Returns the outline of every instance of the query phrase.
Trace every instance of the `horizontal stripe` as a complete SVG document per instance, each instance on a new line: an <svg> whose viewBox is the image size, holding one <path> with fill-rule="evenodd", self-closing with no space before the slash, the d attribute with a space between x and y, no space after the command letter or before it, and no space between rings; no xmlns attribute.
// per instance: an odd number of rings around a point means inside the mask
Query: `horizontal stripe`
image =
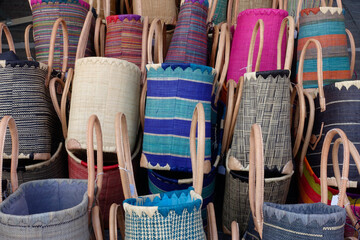
<svg viewBox="0 0 360 240"><path fill-rule="evenodd" d="M300 27L299 35L298 39L306 38L314 36L328 35L339 34L346 34L345 29L345 25L343 21L338 21L336 22L333 21L329 22L317 22L316 24L312 24L301 26Z"/></svg>
<svg viewBox="0 0 360 240"><path fill-rule="evenodd" d="M158 98L148 97L146 101L145 118L153 119L157 119L161 118L166 119L174 118L179 119L186 119L191 121L195 107L200 102L203 104L205 115L205 121L209 121L211 117L211 109L210 111L211 106L210 102L201 101L193 100L195 101L190 101L187 99L183 99L175 97L176 98Z"/></svg>
<svg viewBox="0 0 360 240"><path fill-rule="evenodd" d="M347 46L347 42L346 35L344 34L332 34L334 35L326 34L328 35L318 36L311 36L306 38L302 38L302 39L298 41L298 47L297 45L298 52L301 52L306 42L310 39L315 39L319 41L320 41L321 45L322 48L326 48L332 46ZM311 49L316 49L316 45L314 44L310 44L307 49L307 51ZM301 55L299 54L298 54L299 56Z"/></svg>
<svg viewBox="0 0 360 240"><path fill-rule="evenodd" d="M176 137L185 137L189 138L190 134L191 121L181 120L163 120L145 119L144 128L144 134L168 135L172 135ZM212 123L209 122L205 123L205 137L210 139L211 135L211 124Z"/></svg>
<svg viewBox="0 0 360 240"><path fill-rule="evenodd" d="M350 70L346 71L340 71L324 72L323 75L325 80L324 81L324 85L327 85L337 82L350 79ZM309 73L304 73L304 79L305 79L304 83L304 88L316 88L318 87L317 80L305 80L307 79L317 79L317 72L311 72ZM330 79L330 77L334 78L335 79Z"/></svg>
<svg viewBox="0 0 360 240"><path fill-rule="evenodd" d="M323 58L323 72L330 71L339 71L350 70L349 58L347 57L334 57L330 58ZM317 72L317 59L305 59L304 64L304 73L313 72ZM299 67L299 62L297 62L297 70ZM324 79L326 79L325 76Z"/></svg>

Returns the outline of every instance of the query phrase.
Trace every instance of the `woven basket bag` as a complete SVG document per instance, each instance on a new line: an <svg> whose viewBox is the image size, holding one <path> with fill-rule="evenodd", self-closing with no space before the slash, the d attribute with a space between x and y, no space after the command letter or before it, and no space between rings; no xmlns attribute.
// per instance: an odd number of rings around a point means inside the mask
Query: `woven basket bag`
<svg viewBox="0 0 360 240"><path fill-rule="evenodd" d="M55 21L60 17L64 19L68 27L69 37L68 68L74 68L76 51L82 27L89 9L91 10L92 6L87 3L83 0L31 0L29 2L32 10L34 38L35 46L36 60L41 63L48 64L49 45L51 36L52 27ZM64 33L59 32L56 37L54 65L54 69L61 70L63 66L60 61L65 57L61 47L64 43L62 41L62 34ZM87 46L86 56L90 56L94 55L94 47L90 40ZM30 51L29 49L26 50L28 58L31 58ZM94 37L92 33L91 38Z"/></svg>
<svg viewBox="0 0 360 240"><path fill-rule="evenodd" d="M340 170L337 162L334 162L334 167L339 172L336 176L336 181L341 185L339 199L337 206L327 206L327 176L326 167L330 143L336 134L340 135L347 151L344 155L348 165L349 161L349 142L343 132L339 129L334 129L326 136L327 142L324 146L324 151L322 157L322 164L324 168L322 172L322 195L322 203L308 204L291 204L287 205L270 203L264 202L264 180L263 167L264 162L261 139L261 127L254 125L252 128L251 140L252 150L250 155L249 192L250 205L254 224L261 238L266 239L324 239L343 239L346 213L350 208L347 204L346 189L348 168L343 168L342 178L340 175ZM346 211L341 207L347 206ZM254 145L255 141L258 141L258 145Z"/></svg>
<svg viewBox="0 0 360 240"><path fill-rule="evenodd" d="M12 140L12 186L14 193L9 196L5 201L0 204L0 232L1 238L5 240L16 239L79 239L88 240L95 230L96 236L101 236L101 229L98 228L98 215L94 212L97 195L101 190L102 176L99 176L96 184L95 181L94 154L92 147L89 150L89 162L90 164L88 181L80 180L59 179L39 180L22 184L18 189L16 172L18 151L18 136L15 122L13 118L6 116L1 120L0 127L0 147L1 151L0 160L2 167L3 159L3 150L4 146L6 129L9 124ZM99 123L93 117L93 121L88 124L92 131L95 125L97 140L101 142L101 131ZM99 150L97 158L100 172L102 170L102 152ZM92 133L89 137L89 146L94 139L93 138ZM97 192L95 195L95 185L97 185ZM94 230L92 226L91 220L93 222Z"/></svg>
<svg viewBox="0 0 360 240"><path fill-rule="evenodd" d="M350 62L348 51L347 40L346 35L348 34L352 43L353 40L350 32L345 29L344 15L344 11L342 7L341 0L337 0L338 7L322 7L302 10L300 14L298 43L297 50L298 62L303 48L308 39L313 38L319 41L322 47L324 83L326 85L335 82L351 79L354 71L355 57L355 44L352 44L352 56ZM316 87L316 70L314 62L315 49L312 48L308 55L306 56L304 66L304 88L312 88ZM300 3L299 5L298 12L300 12Z"/></svg>
<svg viewBox="0 0 360 240"><path fill-rule="evenodd" d="M216 6L214 15L212 21L215 25L218 25L219 23L226 22L227 18L227 12L228 0L217 0L217 6ZM212 1L215 2L215 1L216 0Z"/></svg>
<svg viewBox="0 0 360 240"><path fill-rule="evenodd" d="M296 23L298 19L297 12L297 11L299 0L285 0L284 3L284 10L285 8L288 12L290 17L291 16L295 19ZM303 0L302 3L301 9L308 8L313 8L320 7L321 5L321 0Z"/></svg>
<svg viewBox="0 0 360 240"><path fill-rule="evenodd" d="M194 183L192 187L185 190L177 191L173 191L161 194L157 194L128 199L124 201L123 205L125 213L125 239L153 238L160 239L205 239L201 214L201 208L203 201L201 196L203 181L203 176L205 148L205 115L203 106L200 102L195 108L192 121L190 135L191 140L190 144ZM198 131L197 150L196 149L196 126Z"/></svg>

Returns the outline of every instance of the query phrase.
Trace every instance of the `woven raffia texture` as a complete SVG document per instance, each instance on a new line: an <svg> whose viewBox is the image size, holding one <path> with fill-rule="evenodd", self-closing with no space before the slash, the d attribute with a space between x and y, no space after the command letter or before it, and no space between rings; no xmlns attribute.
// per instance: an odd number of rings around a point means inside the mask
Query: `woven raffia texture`
<svg viewBox="0 0 360 240"><path fill-rule="evenodd" d="M202 197L195 193L191 188L180 191L174 191L165 193L134 198L125 200L123 204L125 212L125 237L130 240L141 239L169 239L180 240L191 239L202 240L206 239L205 236L201 214Z"/></svg>
<svg viewBox="0 0 360 240"><path fill-rule="evenodd" d="M193 177L189 174L174 172L169 172L153 170L148 170L148 181L150 193L154 194L172 191L177 190L184 190L192 186L193 182L189 180ZM215 166L210 173L204 175L203 187L201 195L203 199L202 212L202 217L206 226L205 220L207 215L206 208L208 204L213 201L215 187L216 171L217 173ZM183 178L188 177L187 179L175 178L180 176ZM188 180L185 183L184 180Z"/></svg>
<svg viewBox="0 0 360 240"><path fill-rule="evenodd" d="M238 23L234 35L230 56L228 73L227 78L228 80L232 79L236 82L238 82L240 76L243 76L246 72L247 68L249 50L253 29L259 19L264 20L264 45L263 47L260 65L260 71L271 71L277 69L277 45L281 24L284 18L288 16L287 11L275 9L250 9L240 13L238 17ZM255 69L260 40L260 34L258 34L256 39L251 69ZM284 34L281 51L282 66L283 68L284 64L286 53L286 34Z"/></svg>
<svg viewBox="0 0 360 240"><path fill-rule="evenodd" d="M211 97L212 85L215 74L215 70L209 67L192 64L154 64L152 65L147 65L147 95L145 115L143 152L147 159L148 163L147 168L192 172L189 143L190 129L193 112L197 103L202 102L205 112L205 161L211 161Z"/></svg>
<svg viewBox="0 0 360 240"><path fill-rule="evenodd" d="M218 0L216 9L214 15L213 19L213 23L216 25L222 22L225 22L227 18L227 12L228 0Z"/></svg>
<svg viewBox="0 0 360 240"><path fill-rule="evenodd" d="M113 203L121 204L124 198L122 187L122 183L120 177L119 171L118 164L114 164L116 165L105 166L104 169L102 189L98 198L99 206L101 210L102 216L102 221L106 229L109 225L109 214L110 208ZM74 179L88 179L88 174L86 152L85 150L77 151L71 151L67 149L68 156L69 178ZM132 155L132 159L133 165L139 164L140 156L140 152L141 142L138 143L139 147L137 147L135 152ZM112 154L105 154L104 157L106 159L111 158L116 160L117 158L116 153ZM136 168L134 168L134 173L136 176Z"/></svg>
<svg viewBox="0 0 360 240"><path fill-rule="evenodd" d="M60 143L57 150L51 157L49 160L39 162L39 163L34 162L34 164L23 166L20 161L17 169L18 181L19 185L23 183L35 180L47 179L52 178L65 178L68 176L68 172L67 168L66 159L67 158L65 150L62 143ZM5 164L9 167L4 167L2 173L2 179L6 179L10 181L10 163L10 159L4 159Z"/></svg>
<svg viewBox="0 0 360 240"><path fill-rule="evenodd" d="M293 18L297 21L298 16L296 16L297 8L299 0L286 0L288 1L288 5L287 10L290 16L295 17ZM322 6L321 5L321 0L303 0L302 7L302 9L310 8L314 8Z"/></svg>
<svg viewBox="0 0 360 240"><path fill-rule="evenodd" d="M149 18L149 22L151 22L156 18L163 20L166 24L173 24L176 22L177 14L177 10L176 1L174 0L134 0L133 3L133 8L134 14L140 15L143 16L148 16Z"/></svg>
<svg viewBox="0 0 360 240"><path fill-rule="evenodd" d="M15 120L17 125L19 136L19 148L20 158L32 159L35 154L44 153L50 156L51 150L51 143L54 138L53 134L58 126L58 120L50 98L49 90L45 86L45 80L48 68L43 64L31 61L0 61L0 116L11 115ZM5 155L11 155L11 141L5 141ZM9 132L7 137L10 137Z"/></svg>
<svg viewBox="0 0 360 240"><path fill-rule="evenodd" d="M318 40L321 44L322 49L323 63L324 85L334 82L349 79L351 79L350 64L347 42L347 38L345 30L344 14L343 9L339 8L319 7L321 8L305 9L301 11L300 20L300 27L298 39L297 56L298 65L303 46L311 38ZM307 50L304 65L304 88L317 88L316 47L312 44L310 49Z"/></svg>
<svg viewBox="0 0 360 240"><path fill-rule="evenodd" d="M238 0L234 0L232 10L232 22L231 20L232 25L235 25L239 14L240 13L248 9L268 8L270 8L272 7L273 0ZM237 1L238 3L238 9L235 9L235 2Z"/></svg>
<svg viewBox="0 0 360 240"><path fill-rule="evenodd" d="M326 101L326 109L323 113L320 110L318 98L315 99L315 119L314 124L313 133L318 139L322 123L324 123L324 125L320 140L313 151L311 147L308 148L307 154L307 158L311 167L316 175L320 177L321 154L324 138L328 131L334 128L340 128L345 132L349 140L354 144L358 151L360 151L360 115L359 117L360 109L359 95L360 93L360 80L349 81L334 83L323 87ZM360 182L360 177L355 163L352 159L350 162L349 176L349 180ZM330 153L328 157L329 164L328 167L328 176L334 176L334 172L332 164L332 156ZM339 156L343 156L343 148L341 145L339 151ZM343 158L339 157L340 170L342 167ZM314 145L310 143L310 147Z"/></svg>
<svg viewBox="0 0 360 240"><path fill-rule="evenodd" d="M301 239L311 240L320 239L344 239L344 229L346 214L346 210L338 206L329 206L322 203L306 204L292 204L286 205L270 203L264 203L263 208L264 223L263 226L263 239L276 240Z"/></svg>
<svg viewBox="0 0 360 240"><path fill-rule="evenodd" d="M208 3L207 0L185 0L185 2L181 5L178 20L165 61L168 63L190 63L203 65L207 65L207 28L206 23L208 7Z"/></svg>
<svg viewBox="0 0 360 240"><path fill-rule="evenodd" d="M31 0L32 8L33 23L36 60L45 64L48 64L49 47L53 25L58 18L62 17L65 21L68 28L69 40L69 51L68 68L74 68L76 52L80 35L89 7L87 3L82 0ZM54 62L53 68L57 70L62 70L63 52L63 36L61 27L59 27L57 34L55 43ZM92 42L93 36L93 31L89 35L89 40L86 51L85 56L92 56L94 53Z"/></svg>
<svg viewBox="0 0 360 240"><path fill-rule="evenodd" d="M43 180L33 181L20 185L19 189L4 201L0 206L0 231L1 239L7 240L26 239L30 239L69 240L78 239L82 240L89 239L88 220L88 211L87 181L83 180L57 179Z"/></svg>
<svg viewBox="0 0 360 240"><path fill-rule="evenodd" d="M288 70L280 71L249 73L245 74L243 93L236 122L230 155L240 162L244 169L248 168L249 163L250 141L250 132L252 124L256 123L261 126L263 136L264 152L264 163L266 168L273 170L281 171L285 164L292 160L290 126L290 96L289 85L290 83Z"/></svg>
<svg viewBox="0 0 360 240"><path fill-rule="evenodd" d="M107 22L106 44L105 47L105 57L117 58L131 62L136 64L139 68L141 64L142 44L142 30L143 28L141 20L141 16L137 15L114 15L106 18Z"/></svg>
<svg viewBox="0 0 360 240"><path fill-rule="evenodd" d="M125 114L128 124L128 129L130 145L131 149L134 150L139 123L140 72L140 69L134 64L123 60L111 58L89 57L80 59L76 61L76 70L73 81L71 103L69 118L68 140L74 139L79 143L77 147L83 149L87 149L86 140L86 133L88 118L95 113L99 118L103 135L103 150L106 152L115 152L116 148L115 139L115 132L114 130L116 113L121 112ZM95 143L95 150L97 148Z"/></svg>
<svg viewBox="0 0 360 240"><path fill-rule="evenodd" d="M231 171L226 171L226 177L224 198L222 218L223 225L227 230L231 231L231 224L235 219L239 224L239 228L242 235L247 228L249 220L250 215L249 192L248 176L244 177L240 177L235 173ZM287 175L277 178L265 178L264 193L264 201L278 203L285 203L289 188L292 174L291 175Z"/></svg>

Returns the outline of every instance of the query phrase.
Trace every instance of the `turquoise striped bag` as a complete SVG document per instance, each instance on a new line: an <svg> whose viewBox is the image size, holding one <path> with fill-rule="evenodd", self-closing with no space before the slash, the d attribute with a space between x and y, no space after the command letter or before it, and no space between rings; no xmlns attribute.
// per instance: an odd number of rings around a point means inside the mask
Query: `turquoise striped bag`
<svg viewBox="0 0 360 240"><path fill-rule="evenodd" d="M205 173L209 173L212 167L211 158L211 98L212 86L215 75L215 70L210 67L192 64L151 64L147 65L147 91L144 126L143 151L141 162L141 166L150 169L179 171L180 172L191 172L191 165L189 143L189 137L192 113L197 103L201 102L205 110L206 131L205 150Z"/></svg>

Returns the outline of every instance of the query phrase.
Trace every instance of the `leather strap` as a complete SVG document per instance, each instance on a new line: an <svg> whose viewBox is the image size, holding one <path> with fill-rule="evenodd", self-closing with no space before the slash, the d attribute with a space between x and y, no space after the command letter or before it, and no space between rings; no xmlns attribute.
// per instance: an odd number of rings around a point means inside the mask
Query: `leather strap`
<svg viewBox="0 0 360 240"><path fill-rule="evenodd" d="M356 52L355 41L353 36L351 32L349 31L351 30L345 29L346 32L349 38L351 47L351 66L350 64L351 77L353 76L354 72L356 56Z"/></svg>
<svg viewBox="0 0 360 240"><path fill-rule="evenodd" d="M299 120L299 124L297 128L297 131L293 149L293 156L294 158L297 154L300 148L305 123L306 113L306 108L303 90L300 85L296 85L292 92L290 100L291 100L291 105L292 107L295 101L296 94L297 92L298 98L299 109L300 115ZM296 122L292 119L293 113L293 108L290 109L291 122Z"/></svg>
<svg viewBox="0 0 360 240"><path fill-rule="evenodd" d="M14 52L15 54L15 47L12 36L10 31L6 25L5 23L0 22L0 53L2 53L2 40L1 42L2 36L2 32L4 32L9 46L9 50Z"/></svg>
<svg viewBox="0 0 360 240"><path fill-rule="evenodd" d="M214 205L211 201L207 206L207 220L208 224L207 229L207 235L209 240L218 240L218 235L216 223L216 219Z"/></svg>
<svg viewBox="0 0 360 240"><path fill-rule="evenodd" d="M150 26L147 44L147 48L148 64L154 64L152 53L153 44L153 37L155 34L155 42L154 46L155 52L155 62L158 63L162 63L164 62L163 57L164 56L163 49L163 34L164 22L157 18L155 18L152 22Z"/></svg>
<svg viewBox="0 0 360 240"><path fill-rule="evenodd" d="M259 19L256 23L253 31L249 49L248 59L247 66L247 73L252 72L252 67L254 50L256 39L257 34L260 28L260 38L259 49L256 64L255 68L255 72L258 72L260 68L261 57L263 48L264 40L264 23L262 19Z"/></svg>
<svg viewBox="0 0 360 240"><path fill-rule="evenodd" d="M292 16L287 16L289 17L284 18L281 25L279 35L277 47L277 68L278 70L282 69L281 66L281 62L282 56L281 58L282 46L282 42L285 28L289 25L288 36L286 55L285 60L284 69L291 70L293 57L294 49L294 40L295 24L294 20Z"/></svg>
<svg viewBox="0 0 360 240"><path fill-rule="evenodd" d="M235 221L233 221L231 225L231 240L239 240L240 238L239 227L237 222Z"/></svg>
<svg viewBox="0 0 360 240"><path fill-rule="evenodd" d="M25 49L27 57L27 58L29 61L33 61L34 60L32 56L31 57L30 44L29 38L30 30L33 26L34 25L30 24L26 27L24 34Z"/></svg>
<svg viewBox="0 0 360 240"><path fill-rule="evenodd" d="M11 138L12 145L11 160L11 169L10 178L12 190L12 193L16 191L18 187L18 183L17 168L18 164L19 146L18 133L16 124L14 119L10 116L4 116L1 121L0 124L0 165L2 170L3 165L3 159L5 140L7 127L9 127ZM2 193L2 184L0 184L0 193ZM0 204L2 201L2 194L0 194ZM0 173L0 179L2 179L2 171Z"/></svg>

